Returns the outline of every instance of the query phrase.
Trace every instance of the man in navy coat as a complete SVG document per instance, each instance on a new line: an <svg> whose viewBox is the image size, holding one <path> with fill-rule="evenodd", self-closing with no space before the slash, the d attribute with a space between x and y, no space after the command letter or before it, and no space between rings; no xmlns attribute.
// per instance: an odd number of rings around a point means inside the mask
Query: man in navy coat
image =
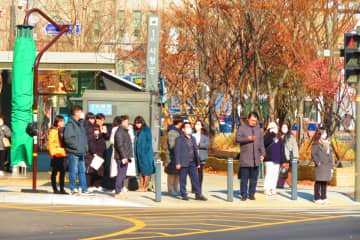
<svg viewBox="0 0 360 240"><path fill-rule="evenodd" d="M202 195L200 186L199 181L197 170L200 166L198 151L195 138L192 135L192 128L190 122L184 122L182 126L182 130L183 134L176 138L175 145L175 149L176 169L180 170L180 190L183 200L189 200L186 191L186 185L187 175L189 175L191 180L192 185L196 195L195 200L200 200L205 201L208 199Z"/></svg>

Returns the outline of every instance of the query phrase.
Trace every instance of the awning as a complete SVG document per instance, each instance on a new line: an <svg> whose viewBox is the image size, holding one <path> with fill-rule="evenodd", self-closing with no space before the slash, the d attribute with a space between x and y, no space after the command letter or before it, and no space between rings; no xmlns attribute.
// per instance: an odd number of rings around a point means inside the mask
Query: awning
<svg viewBox="0 0 360 240"><path fill-rule="evenodd" d="M40 63L39 70L62 70L95 71L99 71L103 69L110 70L114 70L116 66L114 54L106 53L99 53L67 52L46 52L43 56ZM12 70L13 52L11 51L0 51L0 70Z"/></svg>

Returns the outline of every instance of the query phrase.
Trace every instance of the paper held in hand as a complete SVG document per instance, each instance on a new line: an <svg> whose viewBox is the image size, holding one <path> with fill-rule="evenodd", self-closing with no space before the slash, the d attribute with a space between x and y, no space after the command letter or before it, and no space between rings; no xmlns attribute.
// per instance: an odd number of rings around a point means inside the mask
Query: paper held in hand
<svg viewBox="0 0 360 240"><path fill-rule="evenodd" d="M100 168L104 161L105 160L97 155L95 155L91 162L90 167L91 167L96 170L98 170Z"/></svg>

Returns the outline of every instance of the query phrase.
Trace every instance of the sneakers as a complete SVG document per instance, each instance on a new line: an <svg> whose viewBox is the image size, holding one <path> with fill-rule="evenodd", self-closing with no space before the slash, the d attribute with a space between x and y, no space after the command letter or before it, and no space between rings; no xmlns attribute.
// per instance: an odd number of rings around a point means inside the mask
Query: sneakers
<svg viewBox="0 0 360 240"><path fill-rule="evenodd" d="M329 200L327 199L322 200L323 202L323 204L329 204Z"/></svg>
<svg viewBox="0 0 360 240"><path fill-rule="evenodd" d="M265 195L270 196L272 195L272 192L268 190L265 190L264 193Z"/></svg>
<svg viewBox="0 0 360 240"><path fill-rule="evenodd" d="M102 187L100 186L96 188L96 191L101 192L103 192L104 191Z"/></svg>
<svg viewBox="0 0 360 240"><path fill-rule="evenodd" d="M5 176L5 175L4 171L0 171L0 177Z"/></svg>
<svg viewBox="0 0 360 240"><path fill-rule="evenodd" d="M323 200L319 199L317 200L315 200L315 204L323 204L325 202Z"/></svg>
<svg viewBox="0 0 360 240"><path fill-rule="evenodd" d="M169 192L169 196L170 195L174 197L176 197L178 194L178 192L174 190L172 190Z"/></svg>
<svg viewBox="0 0 360 240"><path fill-rule="evenodd" d="M188 201L189 199L189 197L185 194L186 195L182 195L182 200Z"/></svg>
<svg viewBox="0 0 360 240"><path fill-rule="evenodd" d="M95 191L96 190L98 189L95 187L89 187L87 191L91 193Z"/></svg>
<svg viewBox="0 0 360 240"><path fill-rule="evenodd" d="M277 193L275 189L271 189L270 191L271 195L276 195Z"/></svg>
<svg viewBox="0 0 360 240"><path fill-rule="evenodd" d="M125 187L123 187L121 191L124 192L128 192L128 189Z"/></svg>
<svg viewBox="0 0 360 240"><path fill-rule="evenodd" d="M255 195L250 195L249 198L251 200L256 200Z"/></svg>
<svg viewBox="0 0 360 240"><path fill-rule="evenodd" d="M246 201L247 199L247 195L242 195L241 198L242 201Z"/></svg>
<svg viewBox="0 0 360 240"><path fill-rule="evenodd" d="M78 195L79 193L78 189L76 188L71 190L71 195Z"/></svg>
<svg viewBox="0 0 360 240"><path fill-rule="evenodd" d="M89 194L93 193L88 190L84 191L82 191L81 194L84 195L91 195Z"/></svg>
<svg viewBox="0 0 360 240"><path fill-rule="evenodd" d="M195 200L206 201L208 200L205 196L201 195L196 195Z"/></svg>

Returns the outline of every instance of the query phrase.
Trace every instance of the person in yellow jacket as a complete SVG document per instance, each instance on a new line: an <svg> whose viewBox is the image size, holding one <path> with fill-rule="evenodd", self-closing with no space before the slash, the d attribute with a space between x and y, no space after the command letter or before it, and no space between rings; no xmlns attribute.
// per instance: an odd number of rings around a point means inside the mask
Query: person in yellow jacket
<svg viewBox="0 0 360 240"><path fill-rule="evenodd" d="M51 181L54 193L57 194L68 194L64 189L65 168L66 152L61 142L61 129L63 129L65 122L64 117L59 115L55 117L53 125L49 131L48 142L48 148L51 158L51 166L52 168ZM59 171L60 173L60 192L57 188L56 177ZM60 130L60 135L58 134Z"/></svg>

